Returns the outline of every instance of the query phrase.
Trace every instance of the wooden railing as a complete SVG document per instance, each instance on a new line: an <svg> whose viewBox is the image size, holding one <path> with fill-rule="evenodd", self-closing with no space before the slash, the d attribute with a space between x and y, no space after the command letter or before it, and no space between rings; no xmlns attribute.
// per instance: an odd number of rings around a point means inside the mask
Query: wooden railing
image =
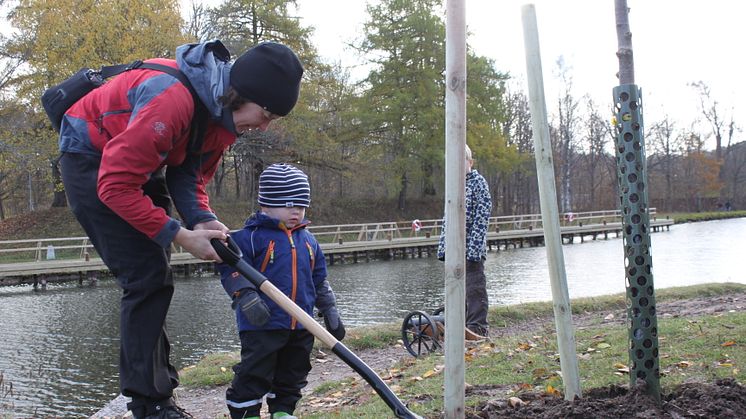
<svg viewBox="0 0 746 419"><path fill-rule="evenodd" d="M413 237L437 237L441 233L442 219L407 221L309 226L308 228L321 243L340 243L403 239ZM98 257L95 250L87 237L71 237L69 238L52 238L0 241L0 264L22 262L49 260L53 254L55 259L81 259ZM489 232L497 232L515 230L542 229L543 225L540 213L518 215L489 217ZM615 222L620 222L620 210L605 210L562 214L560 222L562 226L574 226ZM651 207L649 215L652 221L656 214L656 209ZM174 246L172 249L174 253L182 253L184 249Z"/></svg>

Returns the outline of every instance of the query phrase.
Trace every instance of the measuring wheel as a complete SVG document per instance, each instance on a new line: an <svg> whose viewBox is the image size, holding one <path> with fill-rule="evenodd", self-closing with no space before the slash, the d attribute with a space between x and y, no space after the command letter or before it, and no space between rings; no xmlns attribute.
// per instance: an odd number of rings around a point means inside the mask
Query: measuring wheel
<svg viewBox="0 0 746 419"><path fill-rule="evenodd" d="M404 344L409 353L416 357L436 351L440 346L439 342L440 334L436 324L430 316L424 312L420 311L412 311L405 318L402 325L402 336Z"/></svg>

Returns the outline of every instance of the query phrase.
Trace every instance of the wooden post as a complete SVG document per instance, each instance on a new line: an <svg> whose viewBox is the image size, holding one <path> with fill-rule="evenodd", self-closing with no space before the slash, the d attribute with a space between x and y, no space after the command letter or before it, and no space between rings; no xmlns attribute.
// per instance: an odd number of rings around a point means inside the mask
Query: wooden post
<svg viewBox="0 0 746 419"><path fill-rule="evenodd" d="M529 100L532 123L535 155L539 185L540 202L550 278L561 368L566 400L571 400L580 395L579 373L575 342L562 248L562 239L559 221L552 154L546 110L536 14L534 4L523 5L522 12L529 94Z"/></svg>
<svg viewBox="0 0 746 419"><path fill-rule="evenodd" d="M465 316L465 177L466 164L465 157L466 133L466 43L465 0L448 0L446 8L446 86L445 103L446 119L445 123L446 147L445 213L447 218L446 231L445 280L445 314L447 326L445 332L444 415L446 419L464 418L465 414L465 365L464 354L465 336L464 332Z"/></svg>

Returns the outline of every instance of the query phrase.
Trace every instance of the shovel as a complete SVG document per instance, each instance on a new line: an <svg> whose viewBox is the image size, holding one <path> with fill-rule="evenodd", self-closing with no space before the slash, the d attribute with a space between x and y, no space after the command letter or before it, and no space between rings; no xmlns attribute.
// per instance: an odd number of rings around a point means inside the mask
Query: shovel
<svg viewBox="0 0 746 419"><path fill-rule="evenodd" d="M311 333L370 384L373 388L398 418L411 419L423 419L407 408L373 370L332 335L309 315L268 280L265 276L243 260L242 253L232 238L228 236L226 245L218 239L212 239L211 243L221 259L242 275L250 280L254 285L299 322Z"/></svg>

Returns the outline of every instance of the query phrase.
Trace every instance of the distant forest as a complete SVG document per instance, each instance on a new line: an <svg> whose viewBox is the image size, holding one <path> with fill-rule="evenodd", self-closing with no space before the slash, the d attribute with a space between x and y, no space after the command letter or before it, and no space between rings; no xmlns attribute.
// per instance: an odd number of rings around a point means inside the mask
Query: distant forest
<svg viewBox="0 0 746 419"><path fill-rule="evenodd" d="M153 57L172 57L178 44L218 38L236 55L263 41L278 41L296 50L306 69L299 103L291 115L273 124L267 132L247 132L230 148L209 188L211 200L219 204L254 202L258 176L266 165L281 161L294 163L309 173L317 201L394 202L400 212L415 202L442 200L444 193L445 139L445 22L441 0L381 1L367 8L367 20L359 41L352 46L371 70L363 80L353 82L345 69L322 60L311 40L311 28L302 26L291 12L297 2L276 0L230 0L211 8L196 4L184 20L177 0L57 0L4 2L10 9L7 19L14 31L0 40L0 219L43 208L67 205L54 160L58 157L56 136L39 104L40 93L86 66L91 68ZM698 93L702 118L683 125L668 118L645 122L644 139L649 206L662 211L696 211L746 207L746 144L732 112L722 108L705 83L697 82L689 86ZM477 168L490 184L494 205L493 215L539 213L538 189L527 95L496 63L469 50L467 58L467 141L474 153ZM617 209L619 201L612 104L596 104L585 95L574 94L571 71L558 59L555 82L562 86L560 98L547 98L560 212ZM708 151L703 144L714 140L717 148Z"/></svg>

